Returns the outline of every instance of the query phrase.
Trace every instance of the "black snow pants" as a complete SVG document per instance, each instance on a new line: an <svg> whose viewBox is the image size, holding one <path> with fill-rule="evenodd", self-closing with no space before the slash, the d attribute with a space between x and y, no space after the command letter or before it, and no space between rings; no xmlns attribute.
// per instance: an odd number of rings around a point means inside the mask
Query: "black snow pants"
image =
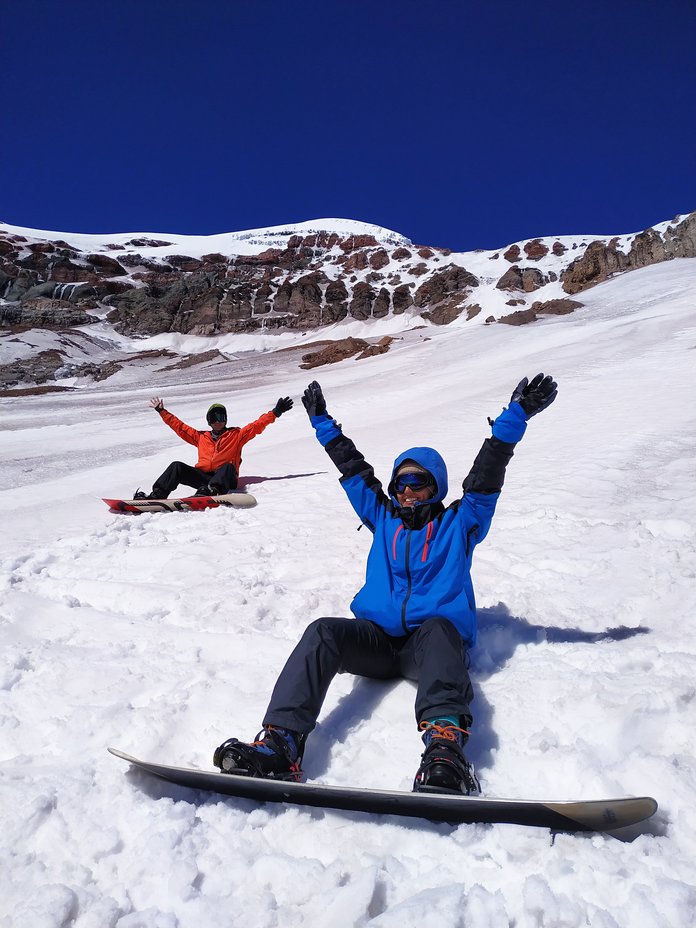
<svg viewBox="0 0 696 928"><path fill-rule="evenodd" d="M204 471L179 461L171 463L153 485L153 491L157 493L159 498L167 498L169 494L181 484L198 489L206 484L220 493L226 493L236 489L238 480L237 471L233 464L225 464L216 470L209 472Z"/></svg>
<svg viewBox="0 0 696 928"><path fill-rule="evenodd" d="M417 722L444 716L458 717L460 726L468 730L472 722L469 707L473 694L468 672L465 643L452 623L442 618L431 618L407 637L390 637L376 624L368 620L326 617L318 619L310 624L288 659L275 685L263 724L281 727L307 735L313 730L329 686L336 673L343 672L379 679L405 678L417 682L415 713Z"/></svg>

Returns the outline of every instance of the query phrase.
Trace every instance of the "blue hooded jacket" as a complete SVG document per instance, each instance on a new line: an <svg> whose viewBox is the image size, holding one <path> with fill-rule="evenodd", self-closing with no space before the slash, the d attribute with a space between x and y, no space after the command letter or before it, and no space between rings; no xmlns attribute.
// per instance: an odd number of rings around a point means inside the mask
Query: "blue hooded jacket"
<svg viewBox="0 0 696 928"><path fill-rule="evenodd" d="M506 465L512 456L515 442L523 436L527 419L518 403L512 403L493 424L493 437L486 440L463 484L463 496L445 508L443 502L448 490L447 468L441 455L432 448L419 447L406 450L395 459L389 484L389 497L385 494L371 467L328 414L310 417L318 438L342 474L340 481L357 515L374 535L367 563L365 583L352 601L351 610L356 617L372 620L394 637L407 636L430 618L441 617L451 621L470 647L476 641L476 607L470 572L474 547L486 537L502 487ZM437 490L430 499L411 508L400 508L393 490L394 475L404 461L413 461L433 476Z"/></svg>

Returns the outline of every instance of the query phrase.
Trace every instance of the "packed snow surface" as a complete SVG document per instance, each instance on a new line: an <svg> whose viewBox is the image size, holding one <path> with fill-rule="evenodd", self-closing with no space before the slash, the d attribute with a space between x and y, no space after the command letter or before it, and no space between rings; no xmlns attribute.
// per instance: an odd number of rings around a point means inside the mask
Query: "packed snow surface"
<svg viewBox="0 0 696 928"><path fill-rule="evenodd" d="M207 382L97 384L74 393L2 399L0 580L1 664L0 768L2 775L0 925L4 928L217 928L221 926L369 928L585 926L596 928L685 928L694 924L696 841L696 582L696 313L696 260L678 260L628 274L583 293L584 309L519 329L503 326L421 328L395 342L388 354L305 373L281 352L259 377ZM322 383L330 410L384 480L398 452L421 443L439 448L449 464L451 499L520 376L550 371L560 383L557 403L533 420L510 465L492 530L473 560L481 629L470 667L476 691L470 753L487 796L572 800L652 794L661 806L654 818L621 834L570 834L510 825L437 825L422 821L251 803L178 788L134 772L105 750L109 744L149 760L211 768L212 750L228 736L254 737L277 673L308 621L323 615L345 615L361 581L370 540L348 505L331 462L314 438L299 398L313 375ZM411 682L380 683L341 675L334 682L304 759L307 778L320 782L409 790L420 756ZM146 488L171 460L195 458L147 405L156 391L182 419L202 428L209 403L224 401L234 423L251 421L288 393L296 406L246 447L242 469L257 508L129 517L111 514L99 498Z"/></svg>

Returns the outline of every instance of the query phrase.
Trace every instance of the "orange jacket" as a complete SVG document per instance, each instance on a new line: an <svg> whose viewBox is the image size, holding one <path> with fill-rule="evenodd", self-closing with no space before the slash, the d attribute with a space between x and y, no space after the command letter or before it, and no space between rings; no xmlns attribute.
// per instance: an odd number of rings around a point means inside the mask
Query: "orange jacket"
<svg viewBox="0 0 696 928"><path fill-rule="evenodd" d="M239 474L242 459L241 450L246 443L259 434L278 417L271 411L265 413L256 420L242 427L232 427L225 429L217 440L213 440L211 431L200 431L184 423L169 411L163 409L160 413L162 419L181 439L198 448L198 460L195 467L207 472L213 472L226 463L232 463Z"/></svg>

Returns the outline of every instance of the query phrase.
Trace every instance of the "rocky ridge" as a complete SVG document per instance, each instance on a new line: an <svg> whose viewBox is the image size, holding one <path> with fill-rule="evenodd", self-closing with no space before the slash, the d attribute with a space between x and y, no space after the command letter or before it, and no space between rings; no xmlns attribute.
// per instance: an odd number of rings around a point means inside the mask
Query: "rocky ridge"
<svg viewBox="0 0 696 928"><path fill-rule="evenodd" d="M599 238L547 237L514 244L503 250L455 253L447 249L413 244L402 236L379 227L342 220L320 220L291 227L205 237L144 235L91 236L23 230L0 223L0 335L36 329L64 332L99 323L128 338L170 333L204 336L258 331L316 330L346 320L365 321L412 316L435 325L503 322L515 325L531 322L543 314L571 312L583 303L569 299L613 275L677 257L696 257L696 212L632 235ZM13 376L0 367L0 386ZM58 359L44 357L43 371Z"/></svg>

